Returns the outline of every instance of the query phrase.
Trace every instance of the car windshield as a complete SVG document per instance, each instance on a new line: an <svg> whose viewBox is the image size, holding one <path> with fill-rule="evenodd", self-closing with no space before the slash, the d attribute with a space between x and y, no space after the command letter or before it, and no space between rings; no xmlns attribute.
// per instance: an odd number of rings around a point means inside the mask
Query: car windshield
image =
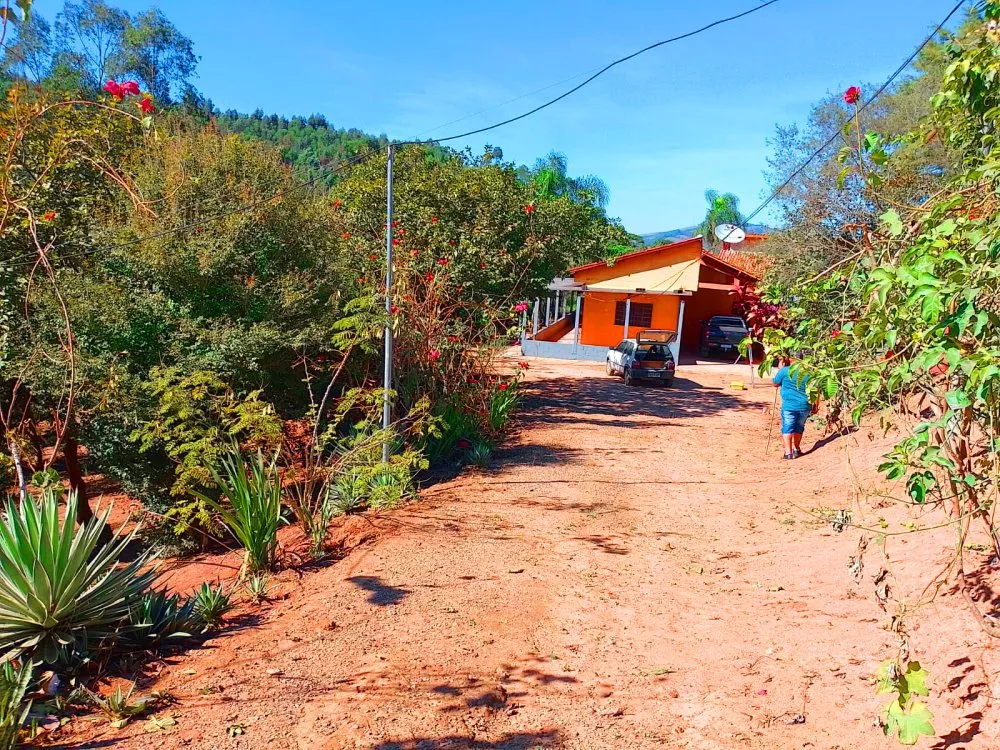
<svg viewBox="0 0 1000 750"><path fill-rule="evenodd" d="M745 322L739 317L716 316L711 319L710 325L733 327L746 328Z"/></svg>

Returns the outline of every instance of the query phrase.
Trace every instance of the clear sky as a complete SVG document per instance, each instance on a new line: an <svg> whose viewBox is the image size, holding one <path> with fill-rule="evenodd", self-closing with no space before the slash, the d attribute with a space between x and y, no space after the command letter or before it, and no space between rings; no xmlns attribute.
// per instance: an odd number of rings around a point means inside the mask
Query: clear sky
<svg viewBox="0 0 1000 750"><path fill-rule="evenodd" d="M754 6L758 0L629 0L623 3L580 0L431 1L359 0L160 0L159 7L193 42L201 60L195 85L220 108L294 115L324 114L333 124L401 138L443 136L468 130L520 113L583 79L588 72L638 48ZM775 125L803 121L814 101L857 82L884 80L947 13L954 0L782 0L754 15L649 53L616 68L570 98L529 119L454 145L500 145L507 159L527 164L552 149L565 153L572 174L597 174L611 189L610 215L619 216L631 232L646 233L695 224L703 218L705 189L736 192L746 213L767 194L762 172ZM62 0L36 0L35 8L51 20ZM135 12L151 5L140 0L110 0L114 4Z"/></svg>

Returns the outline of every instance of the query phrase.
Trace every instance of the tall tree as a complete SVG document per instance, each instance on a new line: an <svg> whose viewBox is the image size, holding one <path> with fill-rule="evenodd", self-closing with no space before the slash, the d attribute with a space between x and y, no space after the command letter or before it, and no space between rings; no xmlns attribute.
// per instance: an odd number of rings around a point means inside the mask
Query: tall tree
<svg viewBox="0 0 1000 750"><path fill-rule="evenodd" d="M23 78L35 81L41 81L51 73L54 55L51 26L43 17L33 12L22 24L11 25L16 34L15 42L5 45L3 58L0 67L5 75L16 78Z"/></svg>
<svg viewBox="0 0 1000 750"><path fill-rule="evenodd" d="M80 68L83 72L86 83L94 88L99 88L104 81L119 74L121 69L124 36L132 21L127 12L108 5L100 0L84 0L79 3L67 2L63 10L56 18L55 27L59 50L57 57L64 66Z"/></svg>
<svg viewBox="0 0 1000 750"><path fill-rule="evenodd" d="M524 176L535 185L540 196L546 198L566 196L575 202L587 204L603 209L608 203L610 192L606 184L598 177L591 175L576 177L569 176L567 159L564 154L552 151L544 157L537 159L532 169L525 171Z"/></svg>
<svg viewBox="0 0 1000 750"><path fill-rule="evenodd" d="M136 77L143 86L162 102L171 102L173 93L185 90L195 72L198 60L194 52L191 40L182 34L159 9L152 9L136 17L131 25L124 31L123 46L123 69Z"/></svg>
<svg viewBox="0 0 1000 750"><path fill-rule="evenodd" d="M705 218L699 228L700 233L712 244L716 244L718 241L715 235L716 228L722 224L742 224L745 220L739 209L739 199L734 193L720 193L712 188L705 192L705 198L708 206Z"/></svg>

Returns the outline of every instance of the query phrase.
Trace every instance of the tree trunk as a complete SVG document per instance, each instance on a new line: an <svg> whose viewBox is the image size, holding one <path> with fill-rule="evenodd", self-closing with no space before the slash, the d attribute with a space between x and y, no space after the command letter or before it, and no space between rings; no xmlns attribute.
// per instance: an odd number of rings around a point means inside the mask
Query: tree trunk
<svg viewBox="0 0 1000 750"><path fill-rule="evenodd" d="M21 457L20 450L15 438L11 437L9 441L9 446L13 463L16 471L18 482L20 501L23 502L27 499L27 484L24 472L23 462Z"/></svg>
<svg viewBox="0 0 1000 750"><path fill-rule="evenodd" d="M64 436L63 450L69 482L70 491L75 493L77 498L77 522L81 525L90 522L96 517L90 505L87 495L87 486L79 463L79 445L73 430L69 429ZM101 544L107 544L111 542L114 536L114 532L108 524L104 524L101 530L99 538Z"/></svg>

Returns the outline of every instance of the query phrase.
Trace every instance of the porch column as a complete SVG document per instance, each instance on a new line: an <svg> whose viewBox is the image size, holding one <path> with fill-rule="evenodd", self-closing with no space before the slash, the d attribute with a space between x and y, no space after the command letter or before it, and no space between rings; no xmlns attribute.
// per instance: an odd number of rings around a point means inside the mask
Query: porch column
<svg viewBox="0 0 1000 750"><path fill-rule="evenodd" d="M547 296L546 300L545 321L546 328L550 323L550 313L551 305L552 299L551 301L551 296Z"/></svg>
<svg viewBox="0 0 1000 750"><path fill-rule="evenodd" d="M631 301L630 296L627 296L626 301L624 324L624 338L625 340L629 339L630 315L630 309Z"/></svg>
<svg viewBox="0 0 1000 750"><path fill-rule="evenodd" d="M536 298L534 303L533 316L533 324L532 339L537 335L539 324L539 311L540 304L538 298Z"/></svg>
<svg viewBox="0 0 1000 750"><path fill-rule="evenodd" d="M575 323L574 328L574 350L578 349L580 341L580 327L581 311L580 296L578 293L576 296Z"/></svg>
<svg viewBox="0 0 1000 750"><path fill-rule="evenodd" d="M681 340L685 307L685 297L680 298L677 323L677 333L674 344L672 345L674 349L674 361L677 366L680 362Z"/></svg>
<svg viewBox="0 0 1000 750"><path fill-rule="evenodd" d="M558 289L556 292L554 310L554 320L558 321L562 316L560 313L560 292Z"/></svg>

